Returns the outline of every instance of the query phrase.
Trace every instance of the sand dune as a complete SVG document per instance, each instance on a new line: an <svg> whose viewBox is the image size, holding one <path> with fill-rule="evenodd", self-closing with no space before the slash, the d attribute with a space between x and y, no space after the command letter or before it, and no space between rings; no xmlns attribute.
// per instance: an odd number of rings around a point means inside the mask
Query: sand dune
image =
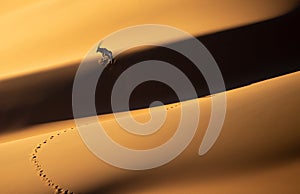
<svg viewBox="0 0 300 194"><path fill-rule="evenodd" d="M91 46L110 33L119 29L133 25L149 23L154 23L170 25L184 30L194 35L199 35L243 25L275 17L283 14L287 12L297 5L298 0L262 0L249 1L237 0L229 0L225 2L221 0L205 1L194 1L183 3L179 0L173 1L164 1L158 0L150 1L145 1L133 0L129 3L122 1L73 1L55 1L51 0L33 1L26 3L22 1L14 1L14 4L10 1L1 2L0 15L0 24L1 28L0 35L1 39L0 56L0 80L43 70L48 70L82 59Z"/></svg>
<svg viewBox="0 0 300 194"><path fill-rule="evenodd" d="M270 78L275 77L300 70L300 65L298 50L300 49L299 38L300 29L295 26L300 15L300 8L282 16L248 25L221 31L205 35L196 36L208 49L216 60L224 79L226 90L237 88ZM0 103L0 133L8 132L39 123L44 123L73 118L72 109L72 90L74 78L80 61L67 64L63 64L59 67L51 70L47 70L1 81L0 88L0 96L2 97ZM153 59L167 62L175 66L187 75L192 82L197 92L198 97L202 97L209 94L208 88L203 76L189 60L173 51L160 47L148 48L138 47L127 51L115 57L116 62L105 70L100 79L96 92L96 105L98 114L104 114L112 112L110 104L110 93L117 78L128 68L139 62ZM148 107L150 103L156 100L160 100L166 104L177 102L178 98L174 92L164 85L156 82L148 82L136 88L131 96L130 103L130 109L136 109ZM187 40L176 40L167 44L169 47L173 44L184 44ZM90 68L89 72L95 71Z"/></svg>
<svg viewBox="0 0 300 194"><path fill-rule="evenodd" d="M299 181L300 177L300 144L299 117L300 113L299 33L297 26L300 10L294 8L299 4L299 0L254 0L250 1L238 0L218 0L164 1L155 0L149 1L133 0L129 3L117 0L113 1L69 1L47 0L13 1L3 0L0 9L0 125L0 191L5 194L28 193L177 193L300 193ZM74 76L80 62L90 47L107 35L121 28L146 23L154 23L170 25L186 31L194 35L206 46L216 59L224 76L227 92L227 113L221 134L213 148L205 155L200 157L197 153L210 118L211 100L198 74L183 60L157 48L126 53L122 53L117 59L121 65L107 68L105 96L97 101L99 119L109 136L118 143L133 149L148 149L162 144L174 135L180 116L180 104L171 92L159 97L166 103L167 117L166 121L157 133L146 136L137 136L124 131L117 123L112 114L108 106L109 86L119 74L133 63L153 57L171 62L177 61L174 65L186 65L182 69L196 84L197 93L200 98L185 102L199 101L201 110L200 122L194 139L184 152L174 160L166 165L155 169L142 171L129 171L116 168L100 160L90 152L81 139L72 116L71 96ZM145 122L150 118L148 108L144 109L156 96L151 96L153 88L166 91L165 88L154 85L146 85L142 92L136 92L133 96L132 109L138 109L130 112L138 121Z"/></svg>
<svg viewBox="0 0 300 194"><path fill-rule="evenodd" d="M199 99L201 110L200 124L196 135L193 141L186 150L180 156L170 163L162 167L156 169L138 172L120 170L105 163L96 158L86 147L82 142L73 123L65 124L66 132L58 125L48 125L49 131L58 130L51 132L34 136L30 135L26 138L15 140L11 137L9 142L0 144L0 149L3 154L1 161L1 187L3 193L50 193L54 191L51 187L47 185L47 181L40 179L31 159L35 148L41 144L41 148L36 155L43 171L48 179L60 187L77 193L81 192L86 193L90 192L123 193L157 193L173 191L177 193L189 191L193 192L197 191L222 193L227 192L256 192L263 193L267 192L278 193L286 192L291 193L299 193L300 189L296 185L299 178L299 140L300 136L299 129L300 124L298 119L299 111L299 91L300 72L290 74L227 92L228 103L227 114L221 135L212 150L207 154L201 157L196 154L209 119L210 109L210 97ZM173 122L178 115L180 110L178 106L168 105L168 118L160 133L153 136L143 138L128 134L118 127L115 120L108 116L99 117L109 135L118 142L127 146L141 149L150 146L156 146L173 134L176 126ZM136 111L135 115L146 118L148 117L148 109ZM17 183L18 187L13 186Z"/></svg>

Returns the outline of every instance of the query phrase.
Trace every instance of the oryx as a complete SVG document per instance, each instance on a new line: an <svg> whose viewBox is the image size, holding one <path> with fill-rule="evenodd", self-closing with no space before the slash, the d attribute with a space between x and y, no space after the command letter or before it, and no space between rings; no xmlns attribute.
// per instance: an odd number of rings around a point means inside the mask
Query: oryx
<svg viewBox="0 0 300 194"><path fill-rule="evenodd" d="M112 52L109 50L105 48L102 48L100 47L101 43L102 42L100 42L97 48L96 52L98 52L102 54L102 58L98 60L98 62L99 64L104 66L106 67L109 63L113 63L114 62Z"/></svg>

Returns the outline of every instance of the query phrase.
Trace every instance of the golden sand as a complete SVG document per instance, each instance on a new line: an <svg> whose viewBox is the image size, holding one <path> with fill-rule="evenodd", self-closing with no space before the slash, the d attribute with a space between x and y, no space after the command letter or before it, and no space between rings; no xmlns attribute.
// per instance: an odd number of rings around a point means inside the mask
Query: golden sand
<svg viewBox="0 0 300 194"><path fill-rule="evenodd" d="M1 44L0 51L0 80L49 69L60 67L82 59L90 48L101 39L113 32L122 28L140 24L163 24L173 26L188 32L194 35L199 35L244 25L275 17L283 14L289 11L297 4L297 0L254 0L250 1L238 0L212 0L208 1L202 0L194 0L182 2L181 0L175 0L171 1L163 0L142 1L138 0L133 0L129 2L118 0L112 1L108 0L96 1L68 1L48 0L36 1L32 0L25 3L22 1L13 1L16 3L6 0L1 2L0 15L0 40Z"/></svg>
<svg viewBox="0 0 300 194"><path fill-rule="evenodd" d="M201 115L197 133L189 147L171 163L156 169L138 172L122 170L107 164L95 157L87 148L82 141L75 126L74 120L70 120L37 125L27 129L21 129L17 132L0 136L0 183L1 193L53 193L56 185L60 188L78 193L90 191L121 193L278 193L300 193L299 181L300 177L299 153L300 123L299 118L300 72L286 75L227 92L227 112L222 132L213 148L204 157L196 155L209 120L211 101L209 97L194 99L200 101ZM81 60L89 49L102 38L119 29L137 24L154 23L170 25L186 31L194 35L200 35L257 22L284 14L293 9L298 0L257 0L247 1L241 0L183 1L168 1L154 0L150 1L132 0L129 4L124 1L90 1L66 1L50 0L13 1L3 0L0 7L0 64L0 80L65 66L71 62ZM145 149L160 145L174 134L180 111L180 104L165 105L168 110L167 120L159 132L147 137L137 137L122 130L116 123L112 115L101 115L100 119L111 138L125 146L137 149ZM148 108L131 112L137 119L143 122L149 120ZM38 160L39 170L35 164L34 155ZM38 175L42 169L44 177ZM34 150L40 146L36 154Z"/></svg>
<svg viewBox="0 0 300 194"><path fill-rule="evenodd" d="M72 121L63 123L51 123L41 126L41 130L48 127L50 132L34 136L30 134L27 138L15 140L10 136L10 141L0 144L0 151L5 157L1 159L1 188L4 193L50 193L54 191L52 187L47 185L47 181L40 178L31 159L35 148L41 143L41 147L36 155L47 178L60 187L77 193L98 189L105 191L113 188L115 192L141 193L139 192L152 193L172 192L179 193L189 191L194 192L198 191L219 193L228 192L237 193L241 191L282 193L280 191L288 191L288 193L298 193L300 189L294 186L299 178L299 139L300 135L298 118L299 112L299 89L300 72L294 73L261 82L227 92L228 103L225 121L221 134L213 148L204 156L198 156L197 152L208 123L210 111L210 97L199 99L201 110L200 123L193 141L181 155L167 165L151 170L137 172L121 170L103 162L93 155L83 143ZM172 121L168 119L161 129L162 133L155 133L156 137L142 137L143 141L135 140L131 135L118 135L121 129L115 125L115 121L111 116L99 117L110 136L116 141L126 146L144 149L149 146L156 146L172 134L176 127ZM168 105L168 116L174 119L180 112L179 104ZM149 109L142 109L132 114L146 121L149 117ZM39 127L35 127L35 132L39 134ZM167 173L169 178L164 177Z"/></svg>

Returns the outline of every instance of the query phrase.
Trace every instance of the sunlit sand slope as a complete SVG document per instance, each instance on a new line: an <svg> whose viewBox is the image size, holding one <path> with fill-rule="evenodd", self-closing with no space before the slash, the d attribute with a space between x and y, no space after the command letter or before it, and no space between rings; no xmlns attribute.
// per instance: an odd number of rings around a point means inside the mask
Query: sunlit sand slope
<svg viewBox="0 0 300 194"><path fill-rule="evenodd" d="M22 1L10 1L6 0L1 2L0 13L0 40L1 44L0 51L0 79L17 76L64 65L67 63L82 59L88 50L99 40L111 33L122 28L134 25L149 23L154 23L170 25L189 32L195 35L204 34L260 21L278 16L289 11L297 4L298 0L254 0L250 1L238 0L214 0L210 1L204 0L194 0L182 2L181 0L169 1L154 0L148 1L133 0L129 2L117 0L113 1L108 0L96 1L68 1L48 0L36 1L32 0L25 3Z"/></svg>
<svg viewBox="0 0 300 194"><path fill-rule="evenodd" d="M224 79L226 90L232 89L300 70L300 61L299 57L300 43L299 35L300 29L295 24L299 21L300 12L299 8L281 16L249 25L233 28L195 37L207 47L217 63ZM72 91L74 78L81 60L61 64L56 68L41 71L0 81L0 134L24 128L32 125L62 120L72 119ZM96 91L96 106L98 114L112 113L111 107L110 94L117 79L126 69L141 61L156 60L167 62L179 68L189 79L193 84L199 97L207 96L209 92L206 82L203 76L187 58L173 51L160 47L151 48L139 47L132 49L128 49L115 57L115 63L106 68L99 79ZM130 96L130 109L139 109L148 107L150 103L158 99L166 104L177 102L179 97L166 85L151 81L139 85ZM168 46L184 44L187 40L180 41L175 38ZM84 74L88 80L89 73ZM195 98L188 95L186 99ZM87 71L94 72L94 68ZM165 37L159 41L165 41ZM3 66L4 68L13 66ZM130 40L130 34L127 39Z"/></svg>
<svg viewBox="0 0 300 194"><path fill-rule="evenodd" d="M0 162L1 170L1 180L0 185L2 193L50 193L54 192L55 187L74 192L138 193L142 192L151 193L173 192L177 193L188 192L238 193L242 192L257 193L299 193L300 189L297 184L300 177L299 149L300 143L299 119L300 73L297 72L254 84L227 92L228 101L226 118L221 134L213 148L204 156L197 156L198 149L209 120L210 108L210 97L200 98L201 115L198 130L191 144L180 156L170 163L162 167L151 170L136 172L121 170L104 163L92 154L83 143L72 121L54 123L42 126L43 133L38 135L38 126L34 131L28 132L28 138L16 140L11 136L7 142L0 144L1 158ZM157 133L144 137L138 137L125 132L118 126L111 115L101 116L100 120L108 133L114 140L128 147L139 149L145 149L159 145L171 137L176 129L180 114L180 104L172 104L166 106L168 114L166 122ZM148 109L133 111L133 115L143 123L149 119ZM42 178L38 175L42 169ZM19 138L16 133L14 138Z"/></svg>

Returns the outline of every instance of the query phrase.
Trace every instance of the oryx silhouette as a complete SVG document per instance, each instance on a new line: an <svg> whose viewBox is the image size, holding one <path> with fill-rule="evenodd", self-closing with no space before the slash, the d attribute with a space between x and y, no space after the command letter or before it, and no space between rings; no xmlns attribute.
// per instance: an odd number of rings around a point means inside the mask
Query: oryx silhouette
<svg viewBox="0 0 300 194"><path fill-rule="evenodd" d="M102 58L98 60L98 62L99 64L104 66L105 67L109 64L111 63L112 65L114 61L113 58L113 56L111 51L105 48L102 48L100 47L102 42L100 42L97 48L96 52L98 52L102 54Z"/></svg>

